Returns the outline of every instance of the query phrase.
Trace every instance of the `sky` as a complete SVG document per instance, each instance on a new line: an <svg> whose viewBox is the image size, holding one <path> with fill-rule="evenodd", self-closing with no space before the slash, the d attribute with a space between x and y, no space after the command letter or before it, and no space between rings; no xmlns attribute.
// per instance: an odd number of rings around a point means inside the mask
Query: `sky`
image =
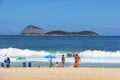
<svg viewBox="0 0 120 80"><path fill-rule="evenodd" d="M44 29L47 31L60 30L71 32L77 32L86 30L93 31L103 36L120 36L120 0L0 0L0 34L4 34L6 35L10 34L12 35L16 35L20 34L23 29L28 25L34 25Z"/></svg>

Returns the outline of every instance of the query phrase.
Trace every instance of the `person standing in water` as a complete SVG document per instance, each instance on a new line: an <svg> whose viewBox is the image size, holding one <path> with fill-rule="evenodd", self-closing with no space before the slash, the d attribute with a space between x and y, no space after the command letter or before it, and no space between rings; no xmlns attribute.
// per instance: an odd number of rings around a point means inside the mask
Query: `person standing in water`
<svg viewBox="0 0 120 80"><path fill-rule="evenodd" d="M65 58L63 54L62 56L62 67L64 67L65 62Z"/></svg>
<svg viewBox="0 0 120 80"><path fill-rule="evenodd" d="M77 53L75 56L75 62L74 67L79 67L80 65L81 60L79 55Z"/></svg>

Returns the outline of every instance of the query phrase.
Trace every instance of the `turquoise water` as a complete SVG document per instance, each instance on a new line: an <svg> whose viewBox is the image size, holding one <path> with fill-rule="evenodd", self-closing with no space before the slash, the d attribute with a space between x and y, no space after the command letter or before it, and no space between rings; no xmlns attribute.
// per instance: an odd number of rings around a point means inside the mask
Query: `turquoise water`
<svg viewBox="0 0 120 80"><path fill-rule="evenodd" d="M26 61L30 61L34 62L33 65L34 67L39 65L35 65L40 63L38 62L46 62L47 64L48 60L44 57L47 55L52 54L56 56L55 60L54 58L53 61L53 62L57 62L56 61L60 63L61 61L61 55L64 54L66 58L66 66L68 66L72 63L74 62L74 54L78 53L81 57L82 64L80 65L82 66L86 66L87 68L88 64L90 67L98 66L99 67L107 65L107 67L112 67L110 66L116 67L120 67L120 66L116 64L120 64L120 36L82 36L32 36L34 37L26 36L0 36L0 57L5 57L4 56L6 53L11 59L11 60L14 64L11 65L16 66L15 63L21 62L22 61L17 61L16 58L21 57L25 57L26 59ZM44 63L43 66L47 66L48 65ZM2 63L2 58L0 60ZM114 65L111 65L112 64Z"/></svg>

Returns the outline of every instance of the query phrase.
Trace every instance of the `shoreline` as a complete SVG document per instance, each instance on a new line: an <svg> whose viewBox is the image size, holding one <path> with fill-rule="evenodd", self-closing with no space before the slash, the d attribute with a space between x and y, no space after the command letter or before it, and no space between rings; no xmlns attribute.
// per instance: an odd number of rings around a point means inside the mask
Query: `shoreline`
<svg viewBox="0 0 120 80"><path fill-rule="evenodd" d="M120 63L88 63L82 62L80 65L80 67L84 67L95 68L120 68ZM45 67L49 67L49 62L46 62L42 61L44 62L40 61L26 61L25 64L26 62L26 67L28 67L29 69L29 63L31 63L31 66L30 67L39 67L37 66ZM23 67L23 63L25 62L11 62L11 66L12 68L17 67ZM66 62L65 65L65 67L68 67L73 66L74 63L72 62ZM62 67L62 63L60 62L58 62L60 67L61 65ZM53 62L53 68L55 66L55 62ZM3 65L1 64L0 64L1 67ZM5 64L4 65L5 67Z"/></svg>
<svg viewBox="0 0 120 80"><path fill-rule="evenodd" d="M84 67L76 68L70 67L60 68L56 68L40 67L41 68L35 67L31 67L33 68L8 68L10 69L4 68L0 68L0 80L19 80L17 79L22 80L119 80L120 78L119 74L120 70L120 68L88 68Z"/></svg>

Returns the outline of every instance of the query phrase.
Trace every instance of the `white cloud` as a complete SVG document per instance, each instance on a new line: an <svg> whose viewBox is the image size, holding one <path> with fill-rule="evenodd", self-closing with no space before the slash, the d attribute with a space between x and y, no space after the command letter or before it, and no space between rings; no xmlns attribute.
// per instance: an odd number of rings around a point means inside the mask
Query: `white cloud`
<svg viewBox="0 0 120 80"><path fill-rule="evenodd" d="M120 26L104 26L104 28L111 29L120 29Z"/></svg>

